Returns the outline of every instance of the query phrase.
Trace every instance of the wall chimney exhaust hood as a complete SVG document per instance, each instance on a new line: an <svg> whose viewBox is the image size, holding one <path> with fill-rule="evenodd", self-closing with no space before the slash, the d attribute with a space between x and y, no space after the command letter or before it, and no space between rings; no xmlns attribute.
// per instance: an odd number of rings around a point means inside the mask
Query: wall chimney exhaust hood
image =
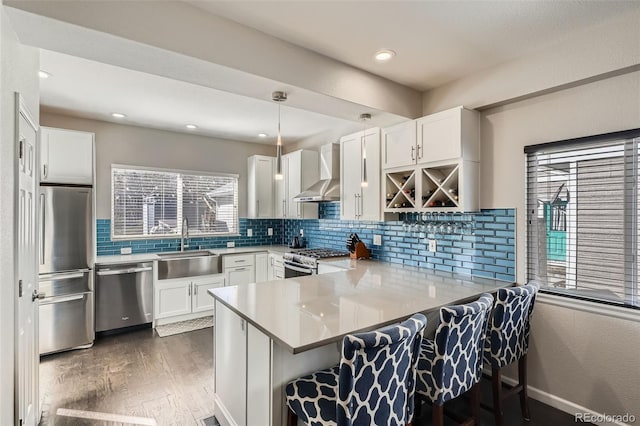
<svg viewBox="0 0 640 426"><path fill-rule="evenodd" d="M325 202L340 201L340 144L328 144L321 147L320 152L320 176L321 180L312 185L304 191L294 197L294 201L299 202Z"/></svg>

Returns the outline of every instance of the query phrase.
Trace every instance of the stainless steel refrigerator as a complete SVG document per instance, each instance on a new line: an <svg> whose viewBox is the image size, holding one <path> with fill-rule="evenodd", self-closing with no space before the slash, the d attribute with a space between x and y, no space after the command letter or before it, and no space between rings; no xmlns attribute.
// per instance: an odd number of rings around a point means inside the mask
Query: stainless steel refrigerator
<svg viewBox="0 0 640 426"><path fill-rule="evenodd" d="M39 292L45 296L40 302L39 313L39 333L40 355L81 347L91 346L94 340L94 304L92 264L93 250L92 188L84 186L41 185L39 194L40 220Z"/></svg>

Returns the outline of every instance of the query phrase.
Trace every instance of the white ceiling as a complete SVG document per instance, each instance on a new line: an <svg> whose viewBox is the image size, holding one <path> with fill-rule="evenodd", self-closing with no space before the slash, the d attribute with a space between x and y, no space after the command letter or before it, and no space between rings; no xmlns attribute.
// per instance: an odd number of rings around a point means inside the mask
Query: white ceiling
<svg viewBox="0 0 640 426"><path fill-rule="evenodd" d="M328 1L306 0L270 1L192 1L187 2L202 11L214 14L416 89L425 90L525 55L548 48L569 36L622 14L640 11L640 1L403 1ZM261 99L230 93L237 84L225 87L225 91L46 50L41 50L41 68L53 76L41 82L41 102L44 110L101 120L259 143L274 143L277 121L277 106L261 95ZM358 117L360 106L350 102L336 103L328 96L314 112L291 107L303 94L299 88L282 107L282 130L285 144L303 140L334 141L343 135L359 129L361 124L336 117ZM398 55L390 63L380 64L373 59L374 52L382 48L394 49ZM378 124L382 126L392 124L402 118L377 111ZM128 115L122 120L112 118L110 112L121 112ZM228 68L230 80L243 72ZM184 124L197 124L198 130L187 131ZM265 140L256 136L261 131L270 135ZM338 108L347 108L348 113L336 113Z"/></svg>
<svg viewBox="0 0 640 426"><path fill-rule="evenodd" d="M180 81L110 65L42 49L40 69L52 74L50 78L40 80L40 100L44 110L74 116L181 132L186 132L220 138L270 144L274 143L277 131L278 103L248 97ZM290 107L285 102L281 106L281 126L284 144L319 136L328 142L334 142L342 135L347 134L360 128L358 123ZM111 116L112 111L127 114L125 119L117 119ZM198 130L191 131L185 128L186 123L198 125ZM258 133L267 133L269 137L259 138Z"/></svg>
<svg viewBox="0 0 640 426"><path fill-rule="evenodd" d="M376 1L321 1L317 0L257 1L207 1L187 0L191 4L212 13L251 27L284 40L419 90L426 90L508 61L549 47L571 34L633 10L639 11L640 1L464 1L406 1L398 0ZM388 63L377 63L373 58L374 53L383 47L397 51L397 57Z"/></svg>

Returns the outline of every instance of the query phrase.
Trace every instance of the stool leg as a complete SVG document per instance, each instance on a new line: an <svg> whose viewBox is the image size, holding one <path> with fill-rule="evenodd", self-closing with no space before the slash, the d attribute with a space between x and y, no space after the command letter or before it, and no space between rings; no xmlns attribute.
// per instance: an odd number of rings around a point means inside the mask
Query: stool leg
<svg viewBox="0 0 640 426"><path fill-rule="evenodd" d="M415 393L414 396L414 414L413 418L416 419L421 417L422 415L422 402L421 398L419 398L417 393Z"/></svg>
<svg viewBox="0 0 640 426"><path fill-rule="evenodd" d="M495 422L496 426L503 426L503 418L502 397L502 393L501 372L499 368L492 368L492 374L493 396L493 407Z"/></svg>
<svg viewBox="0 0 640 426"><path fill-rule="evenodd" d="M298 420L298 416L290 409L288 409L287 424L287 426L297 426Z"/></svg>
<svg viewBox="0 0 640 426"><path fill-rule="evenodd" d="M481 384L477 383L470 389L471 393L471 404L472 416L474 423L476 426L480 425L480 385Z"/></svg>
<svg viewBox="0 0 640 426"><path fill-rule="evenodd" d="M432 406L432 420L433 426L443 426L443 421L444 417L443 412L443 406L441 405L437 405L435 402Z"/></svg>
<svg viewBox="0 0 640 426"><path fill-rule="evenodd" d="M519 394L520 394L520 401L522 417L529 422L530 418L530 413L528 404L527 387L527 355L525 354L519 359L518 364L519 379L519 383L522 387L522 389Z"/></svg>

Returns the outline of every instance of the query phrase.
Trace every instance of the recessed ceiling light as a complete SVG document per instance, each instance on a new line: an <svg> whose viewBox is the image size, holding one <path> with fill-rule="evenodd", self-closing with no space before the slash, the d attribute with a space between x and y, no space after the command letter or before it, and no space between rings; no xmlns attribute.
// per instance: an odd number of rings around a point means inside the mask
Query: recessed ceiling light
<svg viewBox="0 0 640 426"><path fill-rule="evenodd" d="M375 58L377 61L384 62L389 60L393 58L396 54L393 50L386 49L382 49L377 52L376 51Z"/></svg>
<svg viewBox="0 0 640 426"><path fill-rule="evenodd" d="M126 116L127 115L120 113L115 112L111 113L112 117L117 118L125 118Z"/></svg>
<svg viewBox="0 0 640 426"><path fill-rule="evenodd" d="M42 79L46 79L50 77L51 75L50 73L40 70L38 73L39 77Z"/></svg>
<svg viewBox="0 0 640 426"><path fill-rule="evenodd" d="M197 126L193 124L189 124L185 125L186 128L190 130L194 130L197 129Z"/></svg>
<svg viewBox="0 0 640 426"><path fill-rule="evenodd" d="M260 133L259 132L258 137L263 138L267 137L269 135L265 133Z"/></svg>

